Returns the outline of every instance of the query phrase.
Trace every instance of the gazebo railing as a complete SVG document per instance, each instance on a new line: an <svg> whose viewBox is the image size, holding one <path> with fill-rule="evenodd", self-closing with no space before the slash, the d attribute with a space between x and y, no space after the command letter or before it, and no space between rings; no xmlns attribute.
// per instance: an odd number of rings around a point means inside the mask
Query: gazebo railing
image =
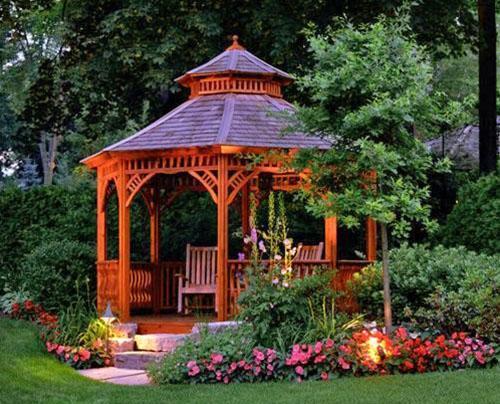
<svg viewBox="0 0 500 404"><path fill-rule="evenodd" d="M185 261L165 261L157 264L146 262L131 262L130 281L130 308L137 309L176 310L177 304L178 278L174 275L183 273L185 266ZM247 260L228 260L228 292L229 314L234 315L238 312L237 301L239 296L246 288L248 283L245 273L245 269L251 263ZM117 301L118 260L109 260L97 263L98 273L99 290L102 296L98 296L101 302L111 301L113 303ZM352 279L354 273L371 263L370 261L354 260L340 260L337 265L338 271L334 280L335 290L346 291L348 280ZM311 275L315 267L327 266L331 263L327 260L317 260L313 261L297 261L292 264L299 277ZM355 311L357 307L355 300L350 295L346 295L338 301L343 310Z"/></svg>

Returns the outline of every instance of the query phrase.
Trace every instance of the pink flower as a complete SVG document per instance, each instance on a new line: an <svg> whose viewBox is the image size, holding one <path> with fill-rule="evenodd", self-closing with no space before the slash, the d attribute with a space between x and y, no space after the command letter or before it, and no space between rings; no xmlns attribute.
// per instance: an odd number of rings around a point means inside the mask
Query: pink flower
<svg viewBox="0 0 500 404"><path fill-rule="evenodd" d="M196 365L194 366L189 370L188 375L191 376L195 376L199 374L200 373L200 369L199 366Z"/></svg>
<svg viewBox="0 0 500 404"><path fill-rule="evenodd" d="M197 362L194 360L192 360L187 363L187 368L190 369L191 369L197 365Z"/></svg>
<svg viewBox="0 0 500 404"><path fill-rule="evenodd" d="M263 352L257 349L254 349L253 352L254 357L259 361L263 361L265 358L265 356Z"/></svg>
<svg viewBox="0 0 500 404"><path fill-rule="evenodd" d="M322 372L321 375L321 379L325 381L329 379L329 374L326 372Z"/></svg>
<svg viewBox="0 0 500 404"><path fill-rule="evenodd" d="M211 360L214 365L221 364L223 361L223 355L221 354L213 354L215 353L211 354Z"/></svg>
<svg viewBox="0 0 500 404"><path fill-rule="evenodd" d="M350 364L341 357L338 359L338 363L341 365L342 369L346 370L350 369Z"/></svg>
<svg viewBox="0 0 500 404"><path fill-rule="evenodd" d="M483 356L482 352L475 352L475 357L477 361L481 364L484 364L485 362L484 356Z"/></svg>
<svg viewBox="0 0 500 404"><path fill-rule="evenodd" d="M324 355L319 355L315 357L314 362L315 363L322 363L326 360L326 356Z"/></svg>
<svg viewBox="0 0 500 404"><path fill-rule="evenodd" d="M332 339L328 338L325 343L325 347L328 349L329 349L333 348L334 344L334 341Z"/></svg>
<svg viewBox="0 0 500 404"><path fill-rule="evenodd" d="M91 355L90 351L87 351L89 350L82 348L84 349L80 349L79 354L82 361L88 361L90 359Z"/></svg>
<svg viewBox="0 0 500 404"><path fill-rule="evenodd" d="M222 373L221 371L217 371L216 374L216 378L219 382L222 378Z"/></svg>
<svg viewBox="0 0 500 404"><path fill-rule="evenodd" d="M314 351L317 355L318 354L322 351L323 345L321 341L320 341L316 342L316 343L314 347Z"/></svg>
<svg viewBox="0 0 500 404"><path fill-rule="evenodd" d="M298 375L302 375L304 374L304 370L302 366L297 366L295 369L295 371Z"/></svg>
<svg viewBox="0 0 500 404"><path fill-rule="evenodd" d="M56 352L58 355L62 355L64 352L64 346L62 345L58 345L60 346L57 346Z"/></svg>
<svg viewBox="0 0 500 404"><path fill-rule="evenodd" d="M74 354L76 355L73 355L73 362L78 362L79 358L78 354Z"/></svg>
<svg viewBox="0 0 500 404"><path fill-rule="evenodd" d="M258 376L259 375L261 371L261 367L259 366L257 366L255 367L253 372L255 376Z"/></svg>
<svg viewBox="0 0 500 404"><path fill-rule="evenodd" d="M267 366L267 370L270 372L272 372L274 370L274 366L272 364L268 364Z"/></svg>
<svg viewBox="0 0 500 404"><path fill-rule="evenodd" d="M229 383L229 377L227 376L225 376L223 380L224 383L227 384Z"/></svg>
<svg viewBox="0 0 500 404"><path fill-rule="evenodd" d="M257 242L257 231L254 227L253 229L252 227L250 237L252 243L256 244Z"/></svg>
<svg viewBox="0 0 500 404"><path fill-rule="evenodd" d="M246 363L245 360L241 360L238 362L238 366L241 368L242 368L244 367Z"/></svg>

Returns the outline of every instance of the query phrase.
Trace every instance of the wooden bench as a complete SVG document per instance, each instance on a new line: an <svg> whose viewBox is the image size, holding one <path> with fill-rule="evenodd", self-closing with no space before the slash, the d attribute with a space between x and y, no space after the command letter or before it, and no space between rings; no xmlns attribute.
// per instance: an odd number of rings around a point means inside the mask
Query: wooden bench
<svg viewBox="0 0 500 404"><path fill-rule="evenodd" d="M217 268L217 247L193 247L187 243L186 252L186 271L184 275L179 275L178 298L178 312L188 314L188 296L213 295L215 302L215 309L217 309L216 278ZM197 308L206 308L199 306Z"/></svg>

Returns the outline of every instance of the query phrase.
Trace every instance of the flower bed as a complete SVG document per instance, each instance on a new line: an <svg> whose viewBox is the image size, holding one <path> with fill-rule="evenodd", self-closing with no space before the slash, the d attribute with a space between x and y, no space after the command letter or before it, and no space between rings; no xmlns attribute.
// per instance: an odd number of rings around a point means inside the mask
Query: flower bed
<svg viewBox="0 0 500 404"><path fill-rule="evenodd" d="M255 348L249 357L236 359L226 357L219 353L212 353L206 358L193 358L188 361L175 363L175 372L180 375L176 382L183 383L212 383L253 382L271 380L294 380L298 382L305 380L327 380L345 375L364 376L362 375L405 373L418 373L488 366L497 362L495 346L485 344L481 339L470 337L464 333L454 333L449 339L444 335L424 337L412 334L403 328L398 328L391 338L377 330L364 330L353 334L351 338L337 343L330 339L312 344L295 344L285 356L270 348ZM163 366L152 371L152 378L158 383L162 383L162 372L169 372L173 370Z"/></svg>
<svg viewBox="0 0 500 404"><path fill-rule="evenodd" d="M109 356L105 353L103 342L99 339L94 340L90 346L71 346L57 343L57 338L60 333L58 326L58 320L57 316L45 311L41 305L37 304L30 300L26 300L23 302L13 303L10 311L6 314L15 319L20 319L30 321L36 324L40 331L40 336L45 345L47 351L57 357L60 361L78 369L103 366L109 366L111 363Z"/></svg>

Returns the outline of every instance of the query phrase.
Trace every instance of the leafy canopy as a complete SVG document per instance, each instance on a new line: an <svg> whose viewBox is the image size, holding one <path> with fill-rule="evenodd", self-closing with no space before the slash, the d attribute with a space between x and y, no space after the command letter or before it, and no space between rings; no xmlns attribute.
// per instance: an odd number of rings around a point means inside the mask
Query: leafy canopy
<svg viewBox="0 0 500 404"><path fill-rule="evenodd" d="M410 33L407 15L392 19L381 18L374 24L355 27L346 20L336 22L337 29L331 28L321 35L309 32L310 48L315 64L312 70L300 79L299 84L314 103L313 107L299 109L296 123L304 132L319 134L331 142L331 148L323 154L309 149L299 153L294 163L300 169L311 170L310 184L304 191L311 210L318 215L335 215L346 226L358 226L361 217L370 216L381 223L390 225L398 236L408 235L412 221L422 222L429 229L435 225L429 218L430 210L426 202L429 196L427 181L430 169L445 170L448 162L434 162L418 139L459 124L465 115L459 102L445 102L444 94L434 91L432 86L433 70L425 48L417 44L415 37Z"/></svg>

